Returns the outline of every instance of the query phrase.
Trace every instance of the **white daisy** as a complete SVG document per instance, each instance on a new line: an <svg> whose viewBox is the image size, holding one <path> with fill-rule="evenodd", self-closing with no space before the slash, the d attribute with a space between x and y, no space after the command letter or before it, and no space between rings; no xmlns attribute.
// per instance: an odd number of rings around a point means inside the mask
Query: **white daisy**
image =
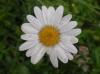
<svg viewBox="0 0 100 74"><path fill-rule="evenodd" d="M73 29L77 26L77 22L75 21L71 21L72 16L73 15L69 14L63 17L63 14L64 10L63 6L59 6L55 11L54 7L51 7L47 8L46 6L42 6L41 10L39 7L34 7L34 10L35 16L29 15L27 15L27 19L29 23L26 23L22 24L21 29L25 34L21 35L21 39L26 40L26 42L22 44L19 48L20 51L28 50L26 52L26 56L29 57L31 57L31 62L34 64L38 63L44 55L46 52L49 56L52 64L56 69L58 66L58 59L62 61L63 63L67 63L69 61L67 60L72 60L73 58L73 54L76 54L78 52L76 47L72 44L74 44L78 42L78 39L75 37L81 33L81 29L75 28L77 29Z"/></svg>

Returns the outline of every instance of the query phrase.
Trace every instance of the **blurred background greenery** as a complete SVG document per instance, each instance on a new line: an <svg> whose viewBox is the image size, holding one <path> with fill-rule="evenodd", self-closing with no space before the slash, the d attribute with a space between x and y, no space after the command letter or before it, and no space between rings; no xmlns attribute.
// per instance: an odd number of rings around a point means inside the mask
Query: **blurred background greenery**
<svg viewBox="0 0 100 74"><path fill-rule="evenodd" d="M0 0L0 74L100 74L100 0ZM30 63L30 58L25 57L25 52L19 52L18 49L19 45L24 42L20 39L20 35L22 34L20 27L22 23L27 22L26 17L27 14L33 14L34 16L33 7L36 6L42 7L41 6L43 5L50 6L54 6L55 8L60 5L63 5L65 8L64 15L71 13L73 16L73 20L79 21L78 22L78 28L79 26L82 30L82 31L81 35L77 36L79 37L79 43L75 44L77 47L79 51L79 52L76 56L75 54L75 59L72 61L68 61L70 62L66 64L62 64L60 61L59 64L59 68L57 69L53 68L47 55L44 56L46 57L42 59L38 64L34 65Z"/></svg>

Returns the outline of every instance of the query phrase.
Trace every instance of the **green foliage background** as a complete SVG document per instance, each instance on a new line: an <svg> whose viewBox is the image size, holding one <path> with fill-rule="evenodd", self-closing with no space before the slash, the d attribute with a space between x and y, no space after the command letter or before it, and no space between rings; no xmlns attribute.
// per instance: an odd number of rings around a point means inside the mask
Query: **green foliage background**
<svg viewBox="0 0 100 74"><path fill-rule="evenodd" d="M100 0L0 0L0 74L100 74ZM58 7L59 5L63 5L65 8L64 15L71 13L73 15L73 19L79 22L78 27L80 27L82 30L82 34L78 36L79 38L79 43L77 44L76 45L79 50L80 45L88 48L89 56L89 60L85 63L88 68L86 71L84 71L83 66L79 66L80 62L77 61L80 59L85 59L88 57L83 56L73 60L74 61L69 61L69 63L65 64L61 64L63 63L59 62L59 68L57 69L53 68L47 55L41 60L38 64L34 65L30 63L30 58L26 58L25 56L25 52L20 52L19 53L18 48L23 41L20 39L20 35L22 34L20 27L22 23L27 22L26 19L26 15L29 14L33 14L34 16L33 8L34 6L38 6L41 7L42 5ZM82 55L84 53L79 53L79 55Z"/></svg>

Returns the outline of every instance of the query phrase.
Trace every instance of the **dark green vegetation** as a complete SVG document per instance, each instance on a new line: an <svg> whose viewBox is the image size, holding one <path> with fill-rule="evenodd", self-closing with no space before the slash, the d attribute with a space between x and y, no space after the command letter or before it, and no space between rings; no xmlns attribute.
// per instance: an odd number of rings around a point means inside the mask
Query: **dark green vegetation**
<svg viewBox="0 0 100 74"><path fill-rule="evenodd" d="M100 74L100 0L0 0L0 74ZM59 62L59 68L57 69L53 68L47 55L41 60L38 64L34 65L30 63L30 58L26 58L25 56L25 52L19 52L18 49L19 45L24 42L20 39L20 36L22 33L20 29L21 24L25 22L27 22L26 19L26 15L28 14L32 14L34 15L33 11L33 7L36 6L42 7L41 6L43 5L50 6L54 6L55 8L60 5L63 5L65 8L64 16L65 15L70 13L73 14L73 19L79 22L78 27L82 28L82 32L81 35L77 36L79 37L79 43L77 44L76 45L79 51L78 55L74 56L76 57L73 61L69 61L69 63L65 64L61 64L63 63Z"/></svg>

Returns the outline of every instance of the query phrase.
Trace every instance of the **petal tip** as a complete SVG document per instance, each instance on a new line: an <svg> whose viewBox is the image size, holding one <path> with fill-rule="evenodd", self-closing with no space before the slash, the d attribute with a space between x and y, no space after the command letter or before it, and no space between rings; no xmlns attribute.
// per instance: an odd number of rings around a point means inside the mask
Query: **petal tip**
<svg viewBox="0 0 100 74"><path fill-rule="evenodd" d="M77 31L77 35L76 35L77 37L80 33L81 35L82 30L80 29L76 29Z"/></svg>
<svg viewBox="0 0 100 74"><path fill-rule="evenodd" d="M64 9L64 8L61 4L57 9L65 10Z"/></svg>
<svg viewBox="0 0 100 74"><path fill-rule="evenodd" d="M64 6L63 5L59 5L59 7L64 8Z"/></svg>
<svg viewBox="0 0 100 74"><path fill-rule="evenodd" d="M33 16L31 15L27 15L26 18L28 19Z"/></svg>
<svg viewBox="0 0 100 74"><path fill-rule="evenodd" d="M83 33L82 32L81 28L80 30L79 28L79 34Z"/></svg>
<svg viewBox="0 0 100 74"><path fill-rule="evenodd" d="M47 8L44 4L42 7L43 8Z"/></svg>
<svg viewBox="0 0 100 74"><path fill-rule="evenodd" d="M19 51L24 51L24 49L21 45L19 48Z"/></svg>

